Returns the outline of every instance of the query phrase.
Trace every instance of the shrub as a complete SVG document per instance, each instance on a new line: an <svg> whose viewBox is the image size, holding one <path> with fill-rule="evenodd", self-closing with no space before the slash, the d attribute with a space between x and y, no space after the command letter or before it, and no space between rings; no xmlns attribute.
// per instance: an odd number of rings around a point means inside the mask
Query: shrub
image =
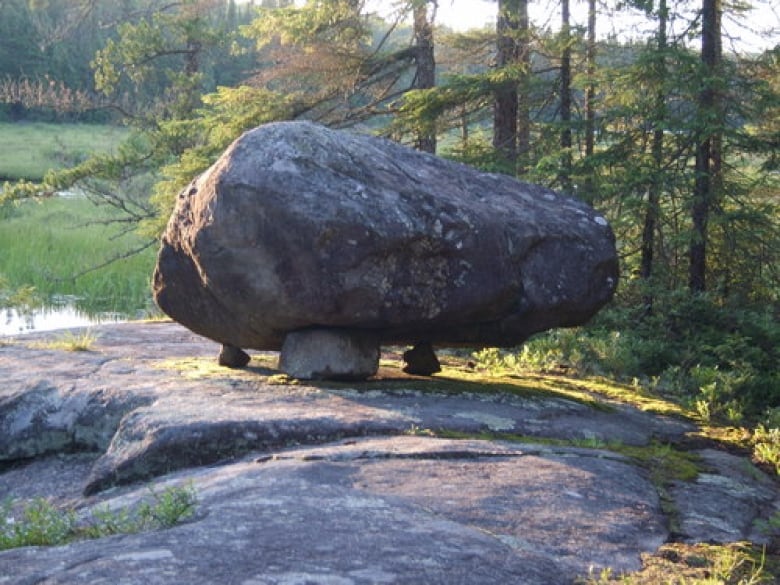
<svg viewBox="0 0 780 585"><path fill-rule="evenodd" d="M61 510L43 498L36 499L22 507L16 519L12 512L14 506L12 501L6 502L0 509L0 550L26 546L45 546L58 545L85 538L98 538L114 534L126 534L149 530L171 527L194 515L197 498L193 487L189 485L184 487L168 487L160 493L151 490L152 501L143 502L134 509L126 508L115 510L105 508L93 510L91 518L80 522L73 510Z"/></svg>
<svg viewBox="0 0 780 585"><path fill-rule="evenodd" d="M627 382L637 380L645 387L668 395L694 409L705 419L726 419L733 423L766 421L768 413L780 408L780 325L769 309L734 308L722 305L709 297L672 294L656 302L656 312L644 316L640 310L617 306L605 310L587 327L541 333L513 351L484 350L474 355L479 365L486 368L528 369L546 371L568 371L583 375L603 375Z"/></svg>

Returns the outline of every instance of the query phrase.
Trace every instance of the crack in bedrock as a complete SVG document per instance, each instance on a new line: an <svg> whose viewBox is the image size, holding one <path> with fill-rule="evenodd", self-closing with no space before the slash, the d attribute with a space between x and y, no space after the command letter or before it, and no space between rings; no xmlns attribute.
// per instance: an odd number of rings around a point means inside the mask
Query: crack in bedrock
<svg viewBox="0 0 780 585"><path fill-rule="evenodd" d="M263 463L286 460L317 461L337 462L363 460L470 460L495 459L507 459L527 457L552 456L572 456L573 452L565 450L539 449L513 452L500 451L438 450L419 453L401 453L397 452L364 450L357 452L330 454L320 454L312 453L297 455L270 454L261 456L255 459L255 463ZM624 460L618 455L613 456L605 452L583 453L574 453L578 457L591 457L601 459L607 459Z"/></svg>

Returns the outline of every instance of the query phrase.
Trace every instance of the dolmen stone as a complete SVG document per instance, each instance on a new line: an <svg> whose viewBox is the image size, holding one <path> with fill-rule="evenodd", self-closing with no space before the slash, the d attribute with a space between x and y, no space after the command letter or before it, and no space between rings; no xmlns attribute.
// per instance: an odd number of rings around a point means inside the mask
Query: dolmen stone
<svg viewBox="0 0 780 585"><path fill-rule="evenodd" d="M280 366L288 375L304 378L363 378L376 373L380 344L413 344L425 350L430 346L516 346L538 331L584 324L612 297L618 283L618 265L613 234L605 218L583 203L543 187L484 172L372 136L334 130L307 122L280 122L261 126L240 136L213 165L180 193L162 240L153 282L155 301L166 314L193 331L224 345L222 356L237 356L237 349L281 350ZM435 372L435 364L411 367L413 372ZM241 359L228 358L225 365L242 366Z"/></svg>

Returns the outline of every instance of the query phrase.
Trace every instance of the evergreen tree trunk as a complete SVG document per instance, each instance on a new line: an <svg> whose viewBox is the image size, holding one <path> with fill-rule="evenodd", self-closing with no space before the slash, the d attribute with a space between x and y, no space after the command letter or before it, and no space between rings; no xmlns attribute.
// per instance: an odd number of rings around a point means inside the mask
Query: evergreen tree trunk
<svg viewBox="0 0 780 585"><path fill-rule="evenodd" d="M666 93L664 87L664 82L666 75L666 62L668 9L666 0L660 0L658 12L659 20L657 42L657 56L654 73L655 81L659 86L655 96L654 117L654 129L652 143L652 156L654 171L648 191L647 205L645 211L641 245L640 277L645 281L646 289L644 299L645 309L648 314L652 312L654 299L652 293L647 289L652 277L655 245L655 237L656 227L659 215L660 196L663 187L661 179L663 175L663 154L664 122L666 118Z"/></svg>
<svg viewBox="0 0 780 585"><path fill-rule="evenodd" d="M561 155L561 167L559 175L559 179L562 189L567 192L571 192L572 188L571 178L572 156L571 150L572 144L571 117L571 54L570 31L570 9L569 0L561 0L562 12L562 40L564 44L561 59L560 90L560 115L562 127L560 139Z"/></svg>
<svg viewBox="0 0 780 585"><path fill-rule="evenodd" d="M596 92L595 83L596 61L596 0L588 0L588 15L587 34L586 55L588 84L585 93L585 111L586 117L585 124L585 156L587 161L593 156L595 149L595 98ZM585 176L584 193L587 200L592 201L594 197L594 182L590 172Z"/></svg>
<svg viewBox="0 0 780 585"><path fill-rule="evenodd" d="M464 105L461 109L460 116L461 141L462 147L467 147L469 143L469 116L467 108Z"/></svg>
<svg viewBox="0 0 780 585"><path fill-rule="evenodd" d="M517 137L517 175L527 173L530 155L530 134L531 130L530 113L530 96L529 85L531 65L530 59L531 51L531 45L528 6L528 0L518 0L518 29L517 48L519 64L521 68L521 77L518 86Z"/></svg>
<svg viewBox="0 0 780 585"><path fill-rule="evenodd" d="M518 84L513 76L507 81L495 92L493 138L493 145L505 162L515 167L517 163L518 122ZM500 68L517 63L518 57L517 33L518 29L518 10L520 0L498 0L497 37L497 44L496 67Z"/></svg>
<svg viewBox="0 0 780 585"><path fill-rule="evenodd" d="M720 129L722 125L722 114L719 107L717 89L722 52L721 43L721 0L702 0L702 11L701 57L703 78L698 100L698 114L700 122L700 136L696 152L694 190L691 210L692 232L689 248L689 289L693 294L706 291L707 245L707 231L709 218L714 204L720 171Z"/></svg>
<svg viewBox="0 0 780 585"><path fill-rule="evenodd" d="M429 7L436 3L430 3L426 0L418 0L413 7L413 20L415 43L416 76L414 85L414 89L429 89L435 87L435 63L433 29L433 16L429 14ZM436 152L437 141L434 121L430 121L418 133L414 146L419 150L432 153Z"/></svg>

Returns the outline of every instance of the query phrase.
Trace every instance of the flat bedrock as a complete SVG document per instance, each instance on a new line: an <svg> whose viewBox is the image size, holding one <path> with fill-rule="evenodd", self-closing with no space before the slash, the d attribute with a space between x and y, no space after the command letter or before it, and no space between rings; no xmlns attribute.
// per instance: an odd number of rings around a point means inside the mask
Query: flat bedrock
<svg viewBox="0 0 780 585"><path fill-rule="evenodd" d="M170 485L191 485L200 500L195 518L172 529L86 541L50 548L33 547L0 552L0 583L194 583L332 583L563 584L587 574L590 567L629 571L639 567L641 553L654 551L670 536L670 506L675 510L676 536L688 542L762 540L755 521L769 518L778 508L777 485L744 458L712 448L697 451L702 471L694 481L676 481L664 491L664 506L649 471L635 460L606 449L573 446L614 442L627 445L676 444L696 428L692 422L647 412L594 395L594 402L549 392L513 392L502 386L446 378L423 379L402 373L398 359L388 353L377 378L363 382L298 384L275 368L276 354L257 353L243 370L219 368L212 359L219 346L174 323L127 323L93 328L98 338L90 352L67 352L30 344L58 336L59 332L22 336L0 346L0 495L3 499L44 497L88 515L90 510L131 505ZM466 436L527 436L524 441L433 438L427 430ZM569 445L550 445L545 439L569 440Z"/></svg>

